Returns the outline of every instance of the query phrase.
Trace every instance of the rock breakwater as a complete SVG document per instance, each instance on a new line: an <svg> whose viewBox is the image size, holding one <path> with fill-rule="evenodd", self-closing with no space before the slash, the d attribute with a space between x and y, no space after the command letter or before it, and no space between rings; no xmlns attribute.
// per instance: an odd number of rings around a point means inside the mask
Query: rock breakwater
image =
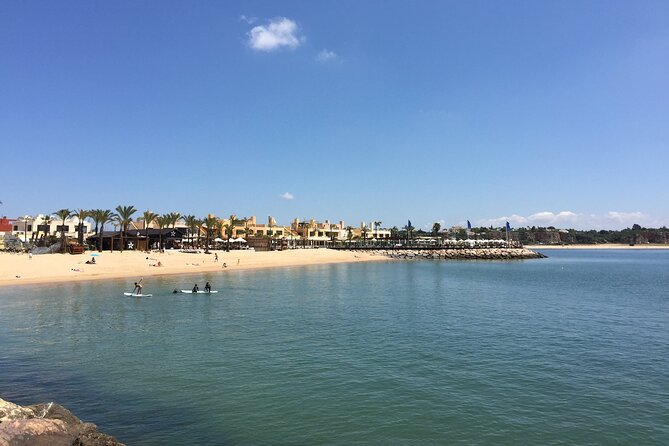
<svg viewBox="0 0 669 446"><path fill-rule="evenodd" d="M546 256L540 253L524 248L472 248L470 249L427 249L423 250L419 249L399 250L376 250L371 253L375 255L380 255L395 259L406 260L434 259L471 260L503 260L532 259L545 258Z"/></svg>
<svg viewBox="0 0 669 446"><path fill-rule="evenodd" d="M54 403L40 404L28 406L20 406L0 398L0 446L124 446L113 437L99 432L94 424L83 422L62 406Z"/></svg>

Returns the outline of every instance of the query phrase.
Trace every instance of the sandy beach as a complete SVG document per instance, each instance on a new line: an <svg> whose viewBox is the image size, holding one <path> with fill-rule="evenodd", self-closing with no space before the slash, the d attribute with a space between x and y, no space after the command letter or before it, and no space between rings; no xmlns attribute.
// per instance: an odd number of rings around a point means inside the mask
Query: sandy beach
<svg viewBox="0 0 669 446"><path fill-rule="evenodd" d="M96 264L85 264L92 258L89 252L83 255L55 254L35 255L31 258L26 254L0 253L0 286L123 278L130 280L151 276L187 274L227 270L232 271L276 267L352 262L377 261L388 261L388 258L365 253L324 249L298 249L285 251L255 252L250 250L224 251L214 251L210 254L199 253L195 254L168 250L162 253L154 252L149 253L132 251L99 253L95 256ZM214 252L219 256L216 262Z"/></svg>
<svg viewBox="0 0 669 446"><path fill-rule="evenodd" d="M606 250L617 249L636 250L659 249L669 249L669 245L661 244L639 244L631 246L627 244L584 244L580 245L525 245L525 248L535 251L555 249L564 250L578 250L589 249Z"/></svg>

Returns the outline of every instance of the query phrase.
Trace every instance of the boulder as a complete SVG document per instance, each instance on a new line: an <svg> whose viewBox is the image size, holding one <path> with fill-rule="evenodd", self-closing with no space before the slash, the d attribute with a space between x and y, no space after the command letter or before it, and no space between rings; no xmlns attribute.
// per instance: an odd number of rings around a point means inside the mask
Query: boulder
<svg viewBox="0 0 669 446"><path fill-rule="evenodd" d="M23 407L7 401L0 399L0 446L124 446L113 437L99 432L94 424L82 422L68 410L62 406L54 403L32 405Z"/></svg>

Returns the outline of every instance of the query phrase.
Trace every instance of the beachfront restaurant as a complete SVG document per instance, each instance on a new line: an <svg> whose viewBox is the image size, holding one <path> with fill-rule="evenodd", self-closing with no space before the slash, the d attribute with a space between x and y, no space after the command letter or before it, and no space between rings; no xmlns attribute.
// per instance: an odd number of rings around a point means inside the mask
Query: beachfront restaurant
<svg viewBox="0 0 669 446"><path fill-rule="evenodd" d="M152 249L159 249L159 245L162 239L162 245L164 249L176 249L181 248L182 239L186 237L187 228L173 228L132 230L126 231L123 238L123 250L133 250L146 251ZM108 250L112 251L121 249L121 231L105 231L102 235L102 250ZM88 244L97 248L99 240L99 233L88 238Z"/></svg>

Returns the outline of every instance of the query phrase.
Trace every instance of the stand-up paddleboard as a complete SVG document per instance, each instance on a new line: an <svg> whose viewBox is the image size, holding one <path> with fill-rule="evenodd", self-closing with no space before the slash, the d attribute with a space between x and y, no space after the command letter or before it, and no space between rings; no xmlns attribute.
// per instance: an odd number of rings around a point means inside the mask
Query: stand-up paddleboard
<svg viewBox="0 0 669 446"><path fill-rule="evenodd" d="M139 294L127 292L123 292L124 296L133 297L152 297L152 294Z"/></svg>
<svg viewBox="0 0 669 446"><path fill-rule="evenodd" d="M208 291L200 290L195 293L197 294L211 294L218 293L218 290L214 290ZM188 294L196 294L191 290L181 290L181 293Z"/></svg>

